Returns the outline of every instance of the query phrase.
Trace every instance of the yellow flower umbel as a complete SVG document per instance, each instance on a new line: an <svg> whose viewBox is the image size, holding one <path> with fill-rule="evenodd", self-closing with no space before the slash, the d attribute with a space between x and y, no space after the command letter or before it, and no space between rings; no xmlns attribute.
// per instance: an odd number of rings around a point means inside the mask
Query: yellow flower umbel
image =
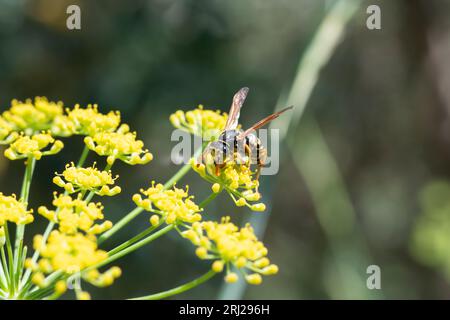
<svg viewBox="0 0 450 320"><path fill-rule="evenodd" d="M52 281L44 276L56 271L64 273L66 275L73 275L78 278L82 278L92 284L100 287L111 285L121 274L119 267L113 267L102 274L95 268L89 270L84 273L82 271L99 263L105 260L108 256L107 252L98 249L95 236L89 236L78 233L68 235L56 230L52 231L46 243L43 243L43 237L40 235L35 236L33 244L34 249L40 251L41 258L37 263L33 263L33 259L27 259L25 263L26 268L31 269L33 273L32 282L36 285L42 288L52 285ZM65 292L66 288L65 281L57 281L53 288L56 294L61 294ZM77 286L75 286L76 294L78 299L90 299L89 294L83 291Z"/></svg>
<svg viewBox="0 0 450 320"><path fill-rule="evenodd" d="M0 144L2 145L9 144L15 140L18 136L18 133L12 130L14 129L12 124L11 124L1 116L0 117Z"/></svg>
<svg viewBox="0 0 450 320"><path fill-rule="evenodd" d="M60 140L56 140L48 133L39 133L32 136L25 136L23 135L18 138L12 143L11 143L9 148L5 150L4 154L8 159L13 160L29 158L35 158L36 160L40 160L42 156L52 155L58 153L62 149L64 145ZM46 152L42 150L47 149Z"/></svg>
<svg viewBox="0 0 450 320"><path fill-rule="evenodd" d="M204 110L202 105L193 110L185 112L181 110L179 110L170 116L170 121L174 127L188 132L201 137L208 141L212 140L222 132L225 126L227 119L227 114L219 111L208 110Z"/></svg>
<svg viewBox="0 0 450 320"><path fill-rule="evenodd" d="M254 178L255 174L246 164L238 164L232 161L227 162L224 167L219 170L219 175L216 175L216 171L214 165L206 159L206 164L196 162L196 159L191 159L191 168L198 173L202 178L211 183L213 192L218 193L224 190L229 194L237 206L246 206L255 211L264 211L265 207L264 203L251 203L260 200L261 196L258 191L259 181Z"/></svg>
<svg viewBox="0 0 450 320"><path fill-rule="evenodd" d="M146 149L144 149L144 143L140 140L136 140L136 133L130 132L129 125L123 124L114 132L99 132L91 136L86 137L84 141L88 148L94 151L101 156L107 156L107 164L112 165L117 158L128 164L134 165L137 164L145 164L153 159L153 155Z"/></svg>
<svg viewBox="0 0 450 320"><path fill-rule="evenodd" d="M212 269L218 273L226 270L225 280L228 282L236 282L239 276L232 270L232 267L244 276L246 280L249 284L259 284L263 281L261 275L272 275L278 273L278 268L275 264L270 264L270 260L266 257L268 252L263 243L258 240L249 224L240 229L230 221L230 217L223 217L221 223L209 221L194 223L192 227L182 233L184 237L190 240L193 244L197 246L196 253L199 258L203 259L214 260L212 264Z"/></svg>
<svg viewBox="0 0 450 320"><path fill-rule="evenodd" d="M31 135L42 131L51 129L54 119L62 115L63 113L63 102L53 102L49 101L44 97L36 97L33 102L30 98L23 102L16 100L12 100L10 109L3 113L3 118L11 124L14 131L22 131L27 135Z"/></svg>
<svg viewBox="0 0 450 320"><path fill-rule="evenodd" d="M89 191L101 196L113 196L121 192L121 188L118 186L111 187L118 176L113 178L111 171L101 171L95 168L95 162L93 167L81 168L76 167L73 162L71 164L67 164L65 169L61 174L55 173L58 175L53 178L53 182L60 187L64 188L69 194L80 191L82 192Z"/></svg>
<svg viewBox="0 0 450 320"><path fill-rule="evenodd" d="M34 248L39 251L42 257L38 264L41 270L45 273L50 273L56 270L60 270L65 273L72 274L105 260L108 256L106 252L97 248L97 244L94 237L90 237L79 233L68 235L56 230L50 234L46 244L42 244L42 236L38 235L34 237Z"/></svg>
<svg viewBox="0 0 450 320"><path fill-rule="evenodd" d="M188 223L200 222L201 218L200 212L203 210L192 201L193 197L188 195L188 186L185 190L174 187L172 190L165 190L163 184L155 184L153 180L152 186L146 190L140 190L147 197L143 199L140 194L135 194L133 197L133 201L140 207L148 211L155 213L150 219L151 225L158 225L160 216L164 219L167 224L176 224L181 222Z"/></svg>
<svg viewBox="0 0 450 320"><path fill-rule="evenodd" d="M31 223L34 219L32 214L32 210L26 210L26 204L22 202L17 200L15 195L9 196L3 195L0 191L0 227L4 226L5 223L8 222L14 223L18 225Z"/></svg>
<svg viewBox="0 0 450 320"><path fill-rule="evenodd" d="M107 220L99 224L95 224L96 220L100 220L104 218L103 211L102 213L103 208L100 203L88 203L81 199L81 194L75 199L68 195L63 194L58 196L55 193L55 198L52 203L57 210L50 210L44 206L39 207L38 212L40 214L52 222L59 224L59 230L64 233L69 234L73 234L81 230L89 234L100 234L112 227L112 223Z"/></svg>
<svg viewBox="0 0 450 320"><path fill-rule="evenodd" d="M57 118L52 128L52 132L57 135L68 136L73 134L84 135L93 135L99 132L111 132L117 129L120 124L120 113L117 111L112 111L106 114L99 113L97 104L92 105L90 104L85 108L81 108L78 104L72 109L66 109L67 115Z"/></svg>

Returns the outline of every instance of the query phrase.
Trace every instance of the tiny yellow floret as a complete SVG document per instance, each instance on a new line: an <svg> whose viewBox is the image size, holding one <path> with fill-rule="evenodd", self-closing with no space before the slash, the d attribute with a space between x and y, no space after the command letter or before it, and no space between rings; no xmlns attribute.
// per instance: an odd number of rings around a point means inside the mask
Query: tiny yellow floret
<svg viewBox="0 0 450 320"><path fill-rule="evenodd" d="M228 273L225 277L225 282L230 283L234 283L238 281L238 275L236 273L232 272Z"/></svg>
<svg viewBox="0 0 450 320"><path fill-rule="evenodd" d="M212 270L217 273L219 273L223 271L224 267L224 263L222 261L218 260L216 260L212 265Z"/></svg>

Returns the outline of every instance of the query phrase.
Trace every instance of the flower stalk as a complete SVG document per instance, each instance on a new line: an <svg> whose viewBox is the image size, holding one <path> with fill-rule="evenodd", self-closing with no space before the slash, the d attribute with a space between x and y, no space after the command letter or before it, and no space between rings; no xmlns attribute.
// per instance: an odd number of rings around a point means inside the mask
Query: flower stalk
<svg viewBox="0 0 450 320"><path fill-rule="evenodd" d="M172 289L153 294L145 296L129 299L132 300L158 300L162 299L179 294L194 288L203 283L209 280L216 275L215 271L211 270L203 275L187 283L179 286Z"/></svg>

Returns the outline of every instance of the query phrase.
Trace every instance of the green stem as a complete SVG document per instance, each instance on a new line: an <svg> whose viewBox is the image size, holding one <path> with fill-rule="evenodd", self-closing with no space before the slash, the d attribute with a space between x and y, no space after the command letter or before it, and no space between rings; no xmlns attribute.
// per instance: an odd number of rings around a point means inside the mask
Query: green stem
<svg viewBox="0 0 450 320"><path fill-rule="evenodd" d="M9 233L8 225L9 224L5 223L4 227L6 242L6 249L8 257L8 266L9 282L8 286L10 290L10 293L13 293L14 289L14 284L13 277L14 273L13 266L13 254L11 240Z"/></svg>
<svg viewBox="0 0 450 320"><path fill-rule="evenodd" d="M9 277L8 270L6 262L6 256L4 248L4 246L1 246L0 249L0 261L1 259L0 266L0 275L2 286L1 286L4 291L6 291L8 287L9 279L8 281Z"/></svg>
<svg viewBox="0 0 450 320"><path fill-rule="evenodd" d="M44 232L42 240L43 244L45 244L46 240L47 239L55 224L55 223L50 221L46 228L45 232ZM31 274L31 269L27 269L22 280L21 285L24 286L28 280ZM32 264L35 264L40 254L40 251L36 250L33 255L32 258Z"/></svg>
<svg viewBox="0 0 450 320"><path fill-rule="evenodd" d="M76 165L78 168L84 165L85 162L89 153L89 148L85 145L81 155ZM44 244L45 244L47 239L55 224L54 222L50 221L46 228L46 229L43 235L42 242ZM27 282L31 274L31 270L27 269L21 282L21 287L23 288ZM36 250L32 256L32 260L33 264L36 263L38 258L39 258L40 252L41 251ZM65 194L68 194L66 190Z"/></svg>
<svg viewBox="0 0 450 320"><path fill-rule="evenodd" d="M19 268L22 264L22 258L23 241L25 229L25 224L17 224L16 231L16 235L14 249L14 257L11 256L12 262L12 269L10 275L10 293L15 294L16 289L18 286L18 274L20 273ZM26 162L26 167L22 185L21 189L20 200L24 205L26 210L28 206L29 193L31 184L32 177L36 161L34 157L29 157Z"/></svg>
<svg viewBox="0 0 450 320"><path fill-rule="evenodd" d="M94 197L95 193L94 191L90 191L89 193L84 200L86 203L89 203L92 199Z"/></svg>
<svg viewBox="0 0 450 320"><path fill-rule="evenodd" d="M85 162L85 160L86 160L89 153L89 148L85 145L79 160L77 163L76 167L78 167L78 168L82 166Z"/></svg>
<svg viewBox="0 0 450 320"><path fill-rule="evenodd" d="M200 208L204 208L213 200L217 197L220 192L216 193L214 192L210 194L206 199L202 201L199 205Z"/></svg>
<svg viewBox="0 0 450 320"><path fill-rule="evenodd" d="M86 269L81 272L85 272L90 270L99 268L116 260L130 253L151 242L156 239L165 234L174 228L174 225L169 225L165 227L136 243L130 246L125 249L114 254L110 256L106 259L101 262Z"/></svg>
<svg viewBox="0 0 450 320"><path fill-rule="evenodd" d="M111 256L135 243L145 237L159 227L162 223L158 224L160 225L152 226L148 228L129 240L116 247L107 253Z"/></svg>
<svg viewBox="0 0 450 320"><path fill-rule="evenodd" d="M23 182L20 197L20 199L24 204L26 208L28 205L28 200L32 177L35 165L35 158L30 157L27 160L27 162ZM15 251L15 255L20 254L19 249L22 243L24 234L25 224L18 224L16 230Z"/></svg>
<svg viewBox="0 0 450 320"><path fill-rule="evenodd" d="M189 162L182 166L177 173L164 184L164 188L167 189L171 188L175 183L176 183L185 175L191 170L191 166L190 161ZM203 143L202 147L197 149L191 159L197 159L203 151L204 147L208 144L207 143L208 142Z"/></svg>
<svg viewBox="0 0 450 320"><path fill-rule="evenodd" d="M118 231L136 217L141 213L144 209L140 207L137 207L131 211L126 216L116 223L115 223L113 227L101 235L98 239L98 244L100 244L110 237Z"/></svg>
<svg viewBox="0 0 450 320"><path fill-rule="evenodd" d="M175 175L173 176L164 184L164 188L167 189L171 188L174 185L185 175L190 171L191 167L190 163L186 163L188 164L183 165Z"/></svg>
<svg viewBox="0 0 450 320"><path fill-rule="evenodd" d="M21 190L21 194L20 197L23 202L27 204L28 200L30 187L31 183L32 175L33 174L36 161L35 157L30 157L27 159L25 173Z"/></svg>
<svg viewBox="0 0 450 320"><path fill-rule="evenodd" d="M59 280L63 278L64 276L63 272L60 270L58 270L49 275L45 280L45 287L41 288L36 288L25 295L24 298L28 300L38 300L43 298L48 295L49 295L53 292L55 283Z"/></svg>
<svg viewBox="0 0 450 320"><path fill-rule="evenodd" d="M131 299L129 300L157 300L169 297L175 295L176 295L191 289L205 282L213 277L217 273L212 270L210 270L205 274L198 278L194 279L194 280L182 285L172 289L149 295Z"/></svg>

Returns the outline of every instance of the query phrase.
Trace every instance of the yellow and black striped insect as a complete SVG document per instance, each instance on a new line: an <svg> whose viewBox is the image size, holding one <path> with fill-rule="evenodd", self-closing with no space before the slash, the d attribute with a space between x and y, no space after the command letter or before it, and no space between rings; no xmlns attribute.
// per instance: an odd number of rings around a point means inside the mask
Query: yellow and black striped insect
<svg viewBox="0 0 450 320"><path fill-rule="evenodd" d="M213 161L215 168L215 175L220 176L220 169L224 167L228 161L234 161L235 163L248 165L257 164L257 170L256 179L259 179L260 169L264 166L267 155L267 151L255 133L256 130L262 127L279 116L286 111L293 108L292 106L285 108L280 111L270 115L256 123L245 131L237 128L241 109L250 88L244 87L237 92L234 96L226 124L224 130L219 136L217 140L209 143L201 155L203 163L209 155Z"/></svg>

